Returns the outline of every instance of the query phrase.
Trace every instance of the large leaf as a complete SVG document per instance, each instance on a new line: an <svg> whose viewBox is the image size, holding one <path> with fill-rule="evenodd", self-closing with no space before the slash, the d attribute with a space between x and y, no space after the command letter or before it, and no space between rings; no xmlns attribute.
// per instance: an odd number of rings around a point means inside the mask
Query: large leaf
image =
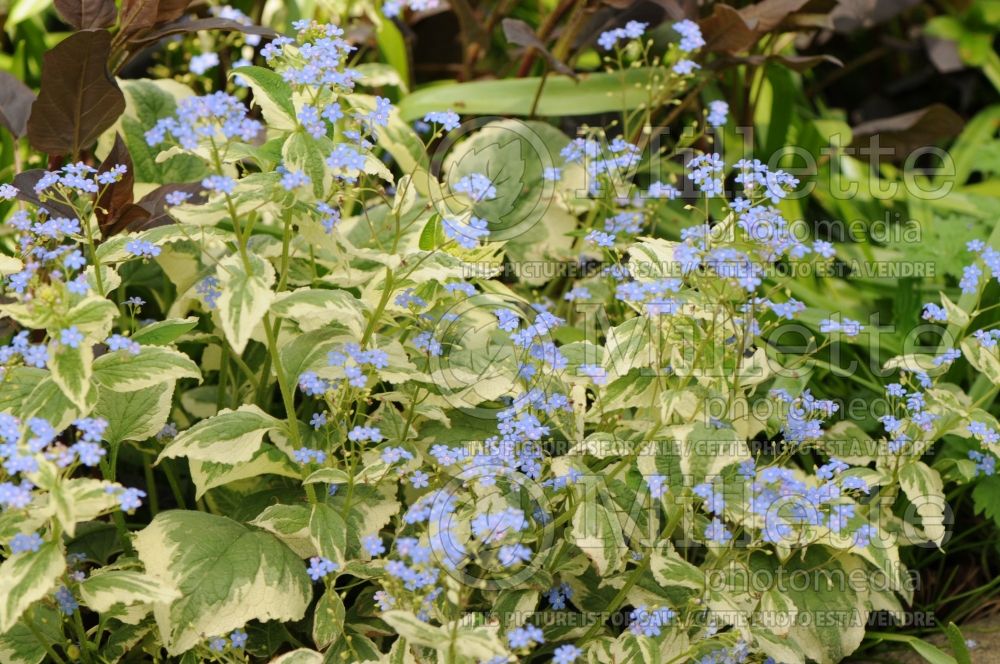
<svg viewBox="0 0 1000 664"><path fill-rule="evenodd" d="M249 461L261 446L264 435L279 426L281 422L253 405L242 405L238 410L224 410L214 417L202 421L181 433L160 453L159 460L183 456L193 459L229 464Z"/></svg>
<svg viewBox="0 0 1000 664"><path fill-rule="evenodd" d="M663 77L662 70L651 68L636 68L613 73L582 74L579 81L560 75L548 76L533 114L532 109L539 87L543 82L540 77L486 81L429 87L410 94L401 101L399 109L403 119L410 121L420 119L429 112L450 108L461 114L488 115L577 116L632 109L649 102L649 93L646 88L656 76Z"/></svg>
<svg viewBox="0 0 1000 664"><path fill-rule="evenodd" d="M110 74L107 64L110 53L111 35L106 30L75 32L44 55L40 93L32 108L27 128L30 142L34 148L52 155L77 155L96 141L99 135L113 124L125 109L125 97Z"/></svg>
<svg viewBox="0 0 1000 664"><path fill-rule="evenodd" d="M109 611L116 604L130 605L138 603L169 603L179 598L180 594L177 589L167 584L161 579L134 570L110 570L96 572L80 583L80 593L87 606L96 611L101 612Z"/></svg>
<svg viewBox="0 0 1000 664"><path fill-rule="evenodd" d="M175 510L160 513L135 537L135 548L148 573L180 591L181 597L173 602L154 604L154 614L170 654L179 654L197 645L206 635L225 634L253 620L297 621L303 617L312 595L310 582L299 557L270 533L251 529L227 518L200 512Z"/></svg>
<svg viewBox="0 0 1000 664"><path fill-rule="evenodd" d="M49 366L52 378L68 399L82 411L86 411L91 403L89 397L92 389L91 378L93 359L93 348L82 341L76 348L63 344L54 342L49 345Z"/></svg>
<svg viewBox="0 0 1000 664"><path fill-rule="evenodd" d="M240 76L253 91L255 104L260 105L269 126L275 129L292 131L297 127L296 113L292 101L292 91L289 85L277 72L261 67L251 66L234 69L231 74Z"/></svg>
<svg viewBox="0 0 1000 664"><path fill-rule="evenodd" d="M77 30L86 30L112 27L117 19L117 10L114 0L54 0L54 5L61 18Z"/></svg>
<svg viewBox="0 0 1000 664"><path fill-rule="evenodd" d="M785 567L786 573L801 578L807 582L786 585L785 594L800 615L809 615L812 619L793 621L788 638L804 652L822 664L831 664L842 660L856 649L863 639L869 610L867 588L844 580L864 573L864 566L857 557L849 556L836 559L830 558L820 547L809 547L800 558L796 556Z"/></svg>
<svg viewBox="0 0 1000 664"><path fill-rule="evenodd" d="M184 353L162 346L144 346L137 355L125 350L107 353L93 362L93 377L101 386L117 392L131 392L166 382L187 378L201 379L201 373L197 365Z"/></svg>
<svg viewBox="0 0 1000 664"><path fill-rule="evenodd" d="M110 443L115 444L126 440L143 441L155 436L164 426L169 418L175 384L172 380L141 389L127 392L116 391L103 387L99 389L98 401L93 413L94 417L101 417L109 423L104 435L104 439Z"/></svg>
<svg viewBox="0 0 1000 664"><path fill-rule="evenodd" d="M274 298L274 294L271 288L275 280L274 269L268 261L256 255L249 255L249 273L238 254L233 254L219 263L217 273L222 293L218 301L218 309L222 327L226 337L235 352L242 353L255 327L265 316Z"/></svg>
<svg viewBox="0 0 1000 664"><path fill-rule="evenodd" d="M0 634L6 633L32 603L48 594L64 571L66 565L60 542L47 542L40 547L38 551L17 554L0 564Z"/></svg>
<svg viewBox="0 0 1000 664"><path fill-rule="evenodd" d="M599 502L597 490L590 490L577 507L572 519L572 541L589 557L599 574L603 575L620 570L624 565L627 548L625 544L620 522L615 515Z"/></svg>
<svg viewBox="0 0 1000 664"><path fill-rule="evenodd" d="M20 138L25 133L30 112L35 96L31 89L21 81L5 71L0 71L0 125L6 128L16 138Z"/></svg>
<svg viewBox="0 0 1000 664"><path fill-rule="evenodd" d="M903 465L899 473L900 486L922 519L922 528L928 539L941 546L947 531L946 511L948 509L943 489L943 482L938 472L919 460Z"/></svg>

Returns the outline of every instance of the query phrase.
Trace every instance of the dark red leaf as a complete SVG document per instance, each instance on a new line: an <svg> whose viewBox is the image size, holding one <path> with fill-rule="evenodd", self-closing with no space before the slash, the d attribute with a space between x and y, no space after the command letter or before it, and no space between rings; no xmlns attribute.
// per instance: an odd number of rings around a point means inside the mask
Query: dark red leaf
<svg viewBox="0 0 1000 664"><path fill-rule="evenodd" d="M182 16L192 0L161 0L149 4L156 4L156 9L155 24L160 24L178 19Z"/></svg>
<svg viewBox="0 0 1000 664"><path fill-rule="evenodd" d="M745 51L756 42L760 35L754 29L757 20L748 21L739 11L725 4L714 4L713 13L699 22L706 43L705 50L720 52L734 52Z"/></svg>
<svg viewBox="0 0 1000 664"><path fill-rule="evenodd" d="M136 35L153 27L157 23L158 2L146 0L123 0L121 10L120 29L116 39L116 43L128 42Z"/></svg>
<svg viewBox="0 0 1000 664"><path fill-rule="evenodd" d="M537 36L534 31L526 22L511 18L506 18L501 22L507 42L518 45L532 48L543 54L554 71L576 79L579 77L574 70L554 56Z"/></svg>
<svg viewBox="0 0 1000 664"><path fill-rule="evenodd" d="M756 31L761 33L768 32L779 26L788 16L802 8L809 0L764 0L760 2L751 4L739 10L742 16Z"/></svg>
<svg viewBox="0 0 1000 664"><path fill-rule="evenodd" d="M17 139L24 135L32 104L35 99L35 94L23 82L6 72L0 71L0 125L6 127Z"/></svg>
<svg viewBox="0 0 1000 664"><path fill-rule="evenodd" d="M196 204L204 202L205 198L200 183L162 185L150 192L136 203L126 206L119 217L108 227L104 231L105 238L124 232L134 232L174 223L167 211L166 196L174 191L183 191L192 195L187 202Z"/></svg>
<svg viewBox="0 0 1000 664"><path fill-rule="evenodd" d="M269 28L259 26L245 25L232 20L215 17L200 19L182 19L174 22L156 26L154 29L130 39L130 45L140 45L157 41L167 36L207 30L221 30L238 31L246 33L259 35L270 38L278 37L278 33Z"/></svg>
<svg viewBox="0 0 1000 664"><path fill-rule="evenodd" d="M108 60L111 44L111 34L104 30L76 32L44 54L40 94L33 105L27 127L29 139L33 147L52 156L65 155L75 156L95 141L102 132L110 127L125 110L125 97L108 70Z"/></svg>
<svg viewBox="0 0 1000 664"><path fill-rule="evenodd" d="M117 19L117 11L114 0L54 0L54 6L61 18L76 30L87 29L97 29L110 27L114 25Z"/></svg>
<svg viewBox="0 0 1000 664"><path fill-rule="evenodd" d="M33 169L17 174L14 178L12 183L18 190L18 199L39 207L43 207L49 211L51 216L58 217L75 218L76 214L72 208L67 205L54 201L42 202L35 193L34 186L46 172L44 169Z"/></svg>
<svg viewBox="0 0 1000 664"><path fill-rule="evenodd" d="M915 149L936 144L959 134L964 123L963 119L946 105L938 103L919 110L894 116L869 121L852 128L853 137L852 146L857 146L869 143L869 139L878 136L878 148L890 150L889 160L898 161L904 159Z"/></svg>
<svg viewBox="0 0 1000 664"><path fill-rule="evenodd" d="M99 226L102 230L114 222L129 205L133 203L133 188L134 184L133 163L129 151L120 134L116 133L115 141L111 150L98 169L99 173L109 171L115 166L120 164L126 166L127 170L120 180L104 188L96 203L96 214Z"/></svg>

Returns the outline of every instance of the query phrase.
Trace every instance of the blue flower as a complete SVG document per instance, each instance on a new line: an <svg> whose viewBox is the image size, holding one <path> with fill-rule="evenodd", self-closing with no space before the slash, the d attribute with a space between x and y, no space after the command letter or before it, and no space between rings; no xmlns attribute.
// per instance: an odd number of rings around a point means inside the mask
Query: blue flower
<svg viewBox="0 0 1000 664"><path fill-rule="evenodd" d="M413 488L425 488L429 486L429 475L423 471L417 470L410 474L410 483Z"/></svg>
<svg viewBox="0 0 1000 664"><path fill-rule="evenodd" d="M709 113L707 117L707 122L714 127L718 127L726 124L729 108L728 104L725 101L717 100L709 103Z"/></svg>
<svg viewBox="0 0 1000 664"><path fill-rule="evenodd" d="M234 649L241 649L247 644L248 636L244 630L235 630L230 635L230 640Z"/></svg>
<svg viewBox="0 0 1000 664"><path fill-rule="evenodd" d="M340 565L324 557L312 557L309 561L309 565L307 572L310 577L313 581L317 581L338 570Z"/></svg>
<svg viewBox="0 0 1000 664"><path fill-rule="evenodd" d="M73 615L79 606L71 591L65 586L61 586L55 593L55 598L62 613L68 616Z"/></svg>
<svg viewBox="0 0 1000 664"><path fill-rule="evenodd" d="M60 343L61 343L72 348L79 348L80 343L84 340L84 336L82 332L81 333L75 325L60 331Z"/></svg>
<svg viewBox="0 0 1000 664"><path fill-rule="evenodd" d="M219 56L214 50L191 57L189 68L191 72L197 75L203 75L209 69L218 66L219 62Z"/></svg>
<svg viewBox="0 0 1000 664"><path fill-rule="evenodd" d="M29 534L19 533L13 537L9 544L12 554L24 553L29 551L33 552L37 552L43 544L42 538L35 532Z"/></svg>
<svg viewBox="0 0 1000 664"><path fill-rule="evenodd" d="M570 644L566 644L556 648L553 652L552 664L573 664L578 658L582 656L583 652L580 648Z"/></svg>
<svg viewBox="0 0 1000 664"><path fill-rule="evenodd" d="M210 191L217 191L229 194L233 192L236 184L234 180L228 176L218 175L210 175L202 180L202 187Z"/></svg>
<svg viewBox="0 0 1000 664"><path fill-rule="evenodd" d="M423 120L428 123L439 124L446 131L450 131L459 127L460 123L460 118L458 114L450 110L441 112L432 112L425 115Z"/></svg>
<svg viewBox="0 0 1000 664"><path fill-rule="evenodd" d="M688 19L673 23L673 29L682 36L679 46L680 50L686 52L692 52L704 46L705 44L700 28L697 23Z"/></svg>
<svg viewBox="0 0 1000 664"><path fill-rule="evenodd" d="M137 257L146 258L153 258L161 254L161 248L151 242L139 239L132 239L127 242L124 249L129 253Z"/></svg>

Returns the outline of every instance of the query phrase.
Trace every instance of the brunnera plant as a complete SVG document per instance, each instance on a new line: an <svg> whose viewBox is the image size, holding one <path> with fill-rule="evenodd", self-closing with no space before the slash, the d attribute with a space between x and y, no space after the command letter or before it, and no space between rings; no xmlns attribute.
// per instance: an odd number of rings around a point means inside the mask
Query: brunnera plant
<svg viewBox="0 0 1000 664"><path fill-rule="evenodd" d="M928 303L925 319L946 326L937 355L904 355L887 364L885 434L874 439L848 420L827 427L839 404L812 394L809 356L875 332L843 314L821 320L795 297L789 262L818 269L835 259L835 245L805 239L780 208L799 181L750 157L727 164L718 153L694 153L662 180L642 177L728 122L726 104L715 101L687 137L652 157L630 139L658 105L677 98L695 84L703 37L693 21L674 23L677 41L655 54L636 21L602 35L599 43L623 69L638 63L656 70L646 104L627 111L616 132L595 127L571 138L546 123L503 120L467 125L448 108L430 112L413 128L386 98L363 91L386 82L386 69L351 65L354 47L339 27L304 20L260 49L267 66L242 65L230 73L262 113L225 91L198 96L174 83L124 82L127 110L100 138L103 163L73 162L0 186L0 198L24 202L8 219L16 244L1 262L10 339L0 351L0 652L4 661L276 661L833 662L857 649L872 610L901 611L914 590L898 553L904 545L942 546L948 534L944 485L993 473L1000 426L983 406L990 395L968 396L946 376L960 358L1000 385L996 329L972 329L987 280L1000 276L997 237L970 244L960 302ZM943 455L928 465L923 454L946 434L975 442L967 457ZM772 339L792 323L815 340L810 353L785 352ZM669 239L661 232L667 210L690 220ZM136 204L137 182L153 186Z"/></svg>

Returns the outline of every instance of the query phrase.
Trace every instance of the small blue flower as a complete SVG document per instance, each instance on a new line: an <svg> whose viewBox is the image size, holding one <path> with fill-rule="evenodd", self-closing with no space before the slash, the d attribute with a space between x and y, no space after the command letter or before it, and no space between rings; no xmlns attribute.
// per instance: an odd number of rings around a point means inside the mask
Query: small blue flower
<svg viewBox="0 0 1000 664"><path fill-rule="evenodd" d="M84 340L84 334L78 330L77 326L72 326L66 329L65 329L60 332L60 343L61 343L72 348L79 348L80 343Z"/></svg>
<svg viewBox="0 0 1000 664"><path fill-rule="evenodd" d="M29 534L19 533L13 537L9 544L12 554L24 553L29 551L33 552L37 552L43 544L42 538L35 532Z"/></svg>
<svg viewBox="0 0 1000 664"><path fill-rule="evenodd" d="M244 630L236 630L229 634L233 649L241 649L246 645L248 636Z"/></svg>

